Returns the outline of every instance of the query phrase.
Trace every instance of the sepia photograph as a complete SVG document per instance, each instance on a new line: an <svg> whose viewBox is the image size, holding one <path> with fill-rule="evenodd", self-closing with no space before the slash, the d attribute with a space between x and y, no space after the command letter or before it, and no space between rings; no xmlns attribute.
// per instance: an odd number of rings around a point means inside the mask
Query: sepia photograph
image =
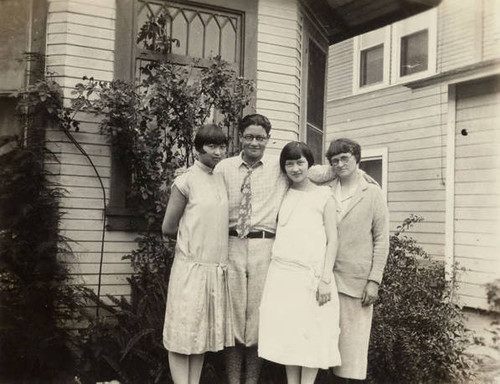
<svg viewBox="0 0 500 384"><path fill-rule="evenodd" d="M500 0L0 0L0 384L500 384Z"/></svg>

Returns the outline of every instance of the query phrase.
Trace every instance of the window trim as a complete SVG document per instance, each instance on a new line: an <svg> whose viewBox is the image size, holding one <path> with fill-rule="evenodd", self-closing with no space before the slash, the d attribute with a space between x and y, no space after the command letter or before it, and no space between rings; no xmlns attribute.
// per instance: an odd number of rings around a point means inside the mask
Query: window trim
<svg viewBox="0 0 500 384"><path fill-rule="evenodd" d="M419 80L435 75L437 71L437 40L438 18L438 9L434 8L429 10L379 29L353 37L353 72L352 95L356 95L370 92L386 88L393 85L400 85ZM399 76L401 55L401 38L426 29L428 30L428 65L427 70L404 76ZM384 60L383 77L383 81L379 83L360 87L361 67L361 51L374 47L384 43L384 51L383 56Z"/></svg>
<svg viewBox="0 0 500 384"><path fill-rule="evenodd" d="M382 159L382 183L381 187L384 198L387 203L388 189L387 191L388 183L388 147L379 147L377 148L362 149L362 153L361 162L369 160L377 160Z"/></svg>
<svg viewBox="0 0 500 384"><path fill-rule="evenodd" d="M355 37L353 43L353 94L360 94L384 88L390 85L390 60L391 38L391 27L390 25ZM373 48L382 44L383 44L383 77L381 82L364 86L360 86L361 72L361 52ZM367 39L367 42L362 41Z"/></svg>
<svg viewBox="0 0 500 384"><path fill-rule="evenodd" d="M436 74L437 42L437 9L435 8L404 20L397 22L392 25L392 45L393 45L391 61L392 63L391 84L400 84L421 79ZM400 76L401 60L401 44L404 37L417 33L424 30L428 30L428 63L427 70L404 76Z"/></svg>

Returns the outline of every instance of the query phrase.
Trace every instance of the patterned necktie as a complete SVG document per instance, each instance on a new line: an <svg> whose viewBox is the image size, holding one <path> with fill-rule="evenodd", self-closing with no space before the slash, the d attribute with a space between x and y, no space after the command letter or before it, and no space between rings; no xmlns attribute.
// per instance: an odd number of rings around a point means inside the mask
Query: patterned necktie
<svg viewBox="0 0 500 384"><path fill-rule="evenodd" d="M253 168L249 168L241 186L241 199L239 208L238 221L236 226L236 230L239 238L243 238L247 236L250 230L252 209L251 202L251 185L250 180Z"/></svg>

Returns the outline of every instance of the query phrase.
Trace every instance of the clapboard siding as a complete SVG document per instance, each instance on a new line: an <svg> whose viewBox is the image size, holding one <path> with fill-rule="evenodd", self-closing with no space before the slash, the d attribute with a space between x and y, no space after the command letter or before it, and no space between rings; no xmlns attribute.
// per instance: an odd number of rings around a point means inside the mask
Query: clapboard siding
<svg viewBox="0 0 500 384"><path fill-rule="evenodd" d="M353 79L353 39L347 39L349 40L330 46L329 51L328 65L329 69L328 75L327 94L327 101L346 96L352 95Z"/></svg>
<svg viewBox="0 0 500 384"><path fill-rule="evenodd" d="M302 62L301 58L302 46L302 29L303 21L299 10L297 1L279 0L260 0L258 10L257 76L257 111L265 115L271 120L273 127L271 134L272 139L268 144L270 151L276 153L286 142L297 139L299 130L300 112L300 87L302 72Z"/></svg>
<svg viewBox="0 0 500 384"><path fill-rule="evenodd" d="M77 35L85 37L93 37L95 38L100 37L104 41L114 41L114 33L113 29L109 29L90 26L78 24L78 25L65 22L59 23L51 23L48 27L47 34L66 34Z"/></svg>
<svg viewBox="0 0 500 384"><path fill-rule="evenodd" d="M47 26L47 70L53 72L66 97L65 104L68 105L72 90L75 84L82 81L83 76L93 77L97 80L112 80L114 74L115 0L82 0L64 1L49 1L49 10ZM67 237L75 257L64 257L76 282L80 282L91 288L97 289L104 210L103 192L98 179L87 158L70 142L65 134L58 130L47 130L48 148L56 154L58 161L48 158L46 167L54 173L53 179L66 190L65 196L61 199L62 221L60 225L61 234ZM101 294L129 295L130 289L125 277L131 274L130 262L122 260L122 256L135 248L135 234L122 232L105 232L104 258ZM100 117L91 114L81 113L76 117L80 122L80 131L71 133L91 157L103 182L107 198L109 199L111 171L110 146L106 136L99 132Z"/></svg>
<svg viewBox="0 0 500 384"><path fill-rule="evenodd" d="M476 249L475 245L467 245L455 244L455 256L462 258L470 258L471 256L475 259L480 260L485 259L483 260L488 260L492 262L498 262L498 248L492 247L483 247L481 255L474 255ZM483 283L482 281L478 283Z"/></svg>
<svg viewBox="0 0 500 384"><path fill-rule="evenodd" d="M478 305L479 300L484 299L484 294L478 293L485 290L485 285L499 276L500 270L500 257L491 258L493 252L500 250L500 221L498 213L500 206L500 176L497 168L500 163L500 146L498 108L500 101L498 86L492 78L487 80L457 87L456 128L456 146L455 177L456 181L455 192L455 260L467 270L458 276L461 297L464 304L470 306ZM478 146L488 142L495 144L492 151L485 153L478 150ZM461 135L462 129L467 129L468 135ZM468 248L459 252L459 246Z"/></svg>
<svg viewBox="0 0 500 384"><path fill-rule="evenodd" d="M477 19L482 16L480 12L476 11L480 5L477 0L443 0L438 9L439 16L438 21L438 71L443 72L463 66L471 64L477 61L476 52L476 45L481 43L481 33L477 26Z"/></svg>
<svg viewBox="0 0 500 384"><path fill-rule="evenodd" d="M483 7L484 11L483 34L483 43L482 47L484 60L488 60L500 57L500 27L498 19L500 12L500 2L497 0L483 0L484 4Z"/></svg>
<svg viewBox="0 0 500 384"><path fill-rule="evenodd" d="M326 112L328 117L333 117L337 115L345 115L345 111L352 109L353 103L359 109L363 111L368 111L374 108L386 106L390 102L394 102L394 100L404 102L406 101L404 95L408 93L408 89L403 87L388 87L376 92L367 93L352 97L335 100L336 109L330 109ZM441 92L437 89L433 88L429 89L424 88L413 90L414 100L424 98L429 95L436 95ZM399 96L403 96L401 99L398 99Z"/></svg>
<svg viewBox="0 0 500 384"><path fill-rule="evenodd" d="M49 11L47 27L47 66L49 71L54 72L55 76L65 80L61 83L64 87L72 88L77 81L68 84L68 79L79 80L84 76L92 76L97 80L111 81L113 76L115 11L115 2L111 0L105 0L99 3L81 1L50 1L49 6ZM69 96L67 91L64 96Z"/></svg>

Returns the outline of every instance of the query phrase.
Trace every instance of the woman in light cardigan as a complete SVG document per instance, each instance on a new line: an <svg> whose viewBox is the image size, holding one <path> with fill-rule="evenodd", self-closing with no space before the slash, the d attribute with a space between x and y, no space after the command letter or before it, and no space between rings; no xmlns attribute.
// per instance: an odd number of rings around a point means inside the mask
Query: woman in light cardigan
<svg viewBox="0 0 500 384"><path fill-rule="evenodd" d="M388 211L379 185L367 182L358 170L361 157L361 148L359 144L349 139L337 139L330 144L326 156L338 177L329 184L337 202L338 230L338 247L337 256L333 270L339 293L340 315L340 332L339 346L342 365L332 368L340 384L354 381L366 379L368 350L373 310L373 304L378 298L378 287L381 282L389 248Z"/></svg>

